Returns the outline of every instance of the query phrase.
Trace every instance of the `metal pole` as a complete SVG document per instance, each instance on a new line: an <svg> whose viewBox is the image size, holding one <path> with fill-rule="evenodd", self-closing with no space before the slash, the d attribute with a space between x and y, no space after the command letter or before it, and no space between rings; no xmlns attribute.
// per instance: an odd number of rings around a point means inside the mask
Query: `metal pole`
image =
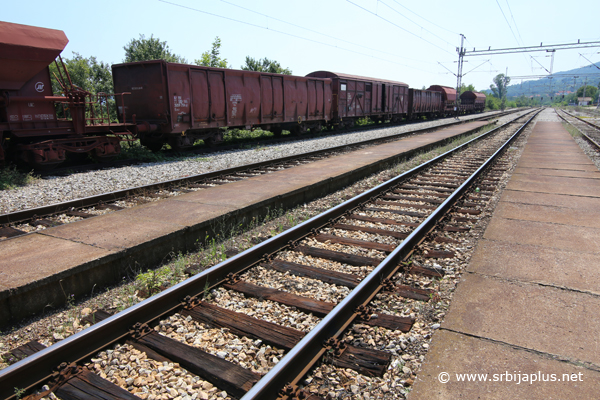
<svg viewBox="0 0 600 400"><path fill-rule="evenodd" d="M585 102L586 87L587 85L587 77L586 75L583 91L583 101Z"/></svg>
<svg viewBox="0 0 600 400"><path fill-rule="evenodd" d="M460 112L460 92L462 76L463 62L463 58L465 54L464 43L465 36L462 34L460 34L461 38L461 47L456 49L459 55L458 63L457 84L457 97L456 102L457 112Z"/></svg>
<svg viewBox="0 0 600 400"><path fill-rule="evenodd" d="M574 81L573 92L575 96L574 101L578 106L577 101L577 96L576 79L580 76L574 76L573 79L574 77Z"/></svg>
<svg viewBox="0 0 600 400"><path fill-rule="evenodd" d="M551 105L553 100L554 94L552 89L553 77L553 69L554 57L556 50L554 49L550 50L548 50L546 51L551 53L550 78L549 76L550 82L550 91Z"/></svg>

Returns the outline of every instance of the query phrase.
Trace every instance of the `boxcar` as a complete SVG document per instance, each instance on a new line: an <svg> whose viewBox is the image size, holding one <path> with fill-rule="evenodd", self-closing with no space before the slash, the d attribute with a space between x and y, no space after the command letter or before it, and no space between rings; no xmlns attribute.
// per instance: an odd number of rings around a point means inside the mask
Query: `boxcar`
<svg viewBox="0 0 600 400"><path fill-rule="evenodd" d="M461 111L468 113L473 112L480 112L484 111L486 98L485 94L479 92L469 91L465 91L460 95L461 103Z"/></svg>
<svg viewBox="0 0 600 400"><path fill-rule="evenodd" d="M431 85L427 90L440 92L442 96L444 115L452 115L454 112L454 107L457 106L457 94L456 89L451 87L436 85Z"/></svg>
<svg viewBox="0 0 600 400"><path fill-rule="evenodd" d="M409 89L408 118L413 119L425 116L429 118L443 114L443 110L444 106L442 100L442 96L440 92L436 91L413 89Z"/></svg>
<svg viewBox="0 0 600 400"><path fill-rule="evenodd" d="M166 62L161 60L112 65L115 90L132 93L125 100L125 110L119 110L119 117L122 121L123 111L133 122L145 124L151 128L139 135L142 143L154 151L167 142L174 148L190 147L196 140L202 139L210 143L222 141L224 128L240 128L251 129L259 126L278 134L284 129L299 133L308 129L318 130L330 120L332 100L331 80L239 70L215 68Z"/></svg>
<svg viewBox="0 0 600 400"><path fill-rule="evenodd" d="M408 84L398 82L325 71L314 71L306 77L331 78L333 102L332 109L332 123L344 126L352 126L358 118L368 117L375 121L382 121L386 120L399 121L408 114Z"/></svg>

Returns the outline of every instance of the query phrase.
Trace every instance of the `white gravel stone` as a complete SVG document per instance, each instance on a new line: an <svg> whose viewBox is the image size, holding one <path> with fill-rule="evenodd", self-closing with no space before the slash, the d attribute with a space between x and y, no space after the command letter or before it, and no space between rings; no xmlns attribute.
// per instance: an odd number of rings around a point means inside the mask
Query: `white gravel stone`
<svg viewBox="0 0 600 400"><path fill-rule="evenodd" d="M65 201L179 178L283 157L363 141L369 139L378 138L422 128L439 126L453 121L451 119L442 119L420 123L388 127L359 132L330 135L324 137L277 144L246 150L237 150L199 156L194 154L185 160L148 163L111 169L78 173L63 177L50 177L37 180L28 186L0 192L0 214L30 208L43 206ZM460 118L465 120L481 116L481 115Z"/></svg>

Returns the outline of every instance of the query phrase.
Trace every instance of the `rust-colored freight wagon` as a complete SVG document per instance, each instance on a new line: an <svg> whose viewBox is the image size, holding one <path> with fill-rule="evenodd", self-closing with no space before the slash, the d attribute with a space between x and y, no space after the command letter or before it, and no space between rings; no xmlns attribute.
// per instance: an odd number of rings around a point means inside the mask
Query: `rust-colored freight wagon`
<svg viewBox="0 0 600 400"><path fill-rule="evenodd" d="M333 96L332 117L333 122L345 126L352 126L357 119L368 116L375 121L382 121L387 120L398 121L407 115L408 107L408 85L404 83L357 76L326 71L316 71L307 75L307 77L332 78L332 92Z"/></svg>
<svg viewBox="0 0 600 400"><path fill-rule="evenodd" d="M110 123L107 98L113 94L93 95L72 84L66 68L61 62L57 63L57 79L62 89L62 95L54 95L49 68L69 42L63 31L4 22L0 21L0 165L6 159L23 161L40 168L49 168L64 162L68 153L90 154L100 159L112 157L120 152L120 133L129 134L133 127Z"/></svg>
<svg viewBox="0 0 600 400"><path fill-rule="evenodd" d="M442 96L442 100L444 105L444 115L450 115L454 113L454 107L457 106L457 98L458 98L456 89L451 87L436 85L431 85L427 90L440 92Z"/></svg>
<svg viewBox="0 0 600 400"><path fill-rule="evenodd" d="M486 95L482 93L473 91L465 91L460 95L461 103L461 111L466 112L480 112L484 110L485 106L486 99Z"/></svg>
<svg viewBox="0 0 600 400"><path fill-rule="evenodd" d="M418 118L424 116L431 117L443 114L444 105L442 101L442 95L439 91L434 91L414 89L409 89L409 103L408 108L409 118L412 119Z"/></svg>
<svg viewBox="0 0 600 400"><path fill-rule="evenodd" d="M332 98L331 91L331 80L249 71L206 67L173 63L156 60L112 65L115 90L123 90L132 93L126 99L125 110L119 110L120 119L123 111L131 120L148 126L147 131L139 134L143 144L155 151L167 142L174 148L184 148L190 146L197 140L202 139L210 143L222 141L224 128L240 128L251 129L259 126L278 135L284 128L298 134L309 129L317 131L330 120Z"/></svg>

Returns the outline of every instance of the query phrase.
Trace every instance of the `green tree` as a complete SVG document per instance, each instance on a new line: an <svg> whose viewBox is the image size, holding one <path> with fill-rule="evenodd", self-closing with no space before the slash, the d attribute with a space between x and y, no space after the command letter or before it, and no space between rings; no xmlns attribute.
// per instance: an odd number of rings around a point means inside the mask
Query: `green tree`
<svg viewBox="0 0 600 400"><path fill-rule="evenodd" d="M63 61L68 72L71 82L77 87L93 94L103 93L108 94L114 94L114 89L111 70L109 64L97 61L96 57L92 56L88 58L84 57L78 53L74 52L72 58L64 58ZM63 84L66 85L66 90L70 89L68 80L61 66L59 71L54 62L50 66L53 93L60 94L64 93L63 89L56 78L62 76ZM113 96L99 98L100 103L106 111L106 101L110 112L110 117L113 122L117 120L116 114L115 101ZM66 117L63 113L63 108L59 106L57 110L60 117ZM96 111L101 111L97 106Z"/></svg>
<svg viewBox="0 0 600 400"><path fill-rule="evenodd" d="M227 62L227 59L220 57L221 39L217 36L212 44L212 50L202 53L201 58L194 61L197 65L209 67L230 68Z"/></svg>
<svg viewBox="0 0 600 400"><path fill-rule="evenodd" d="M514 99L515 105L516 107L520 107L533 106L534 104L534 99L529 97L526 97L523 93L522 95Z"/></svg>
<svg viewBox="0 0 600 400"><path fill-rule="evenodd" d="M292 71L288 68L282 68L279 62L272 60L270 60L266 57L261 60L257 60L249 56L246 56L245 65L241 67L244 70L264 72L292 75Z"/></svg>
<svg viewBox="0 0 600 400"><path fill-rule="evenodd" d="M490 85L490 89L492 90L493 96L499 99L505 98L507 93L507 87L510 82L511 78L503 74L499 74L492 79L494 83Z"/></svg>
<svg viewBox="0 0 600 400"><path fill-rule="evenodd" d="M500 100L493 96L487 96L486 101L486 108L490 110L496 110L500 109Z"/></svg>
<svg viewBox="0 0 600 400"><path fill-rule="evenodd" d="M465 92L466 91L476 91L474 85L472 84L466 85L463 83L462 83L460 88L460 92L459 95Z"/></svg>
<svg viewBox="0 0 600 400"><path fill-rule="evenodd" d="M599 89L595 87L590 85L586 85L585 88L585 97L590 97L595 101L597 100L598 90ZM575 98L576 97L584 97L583 94L584 90L584 86L581 86L581 87L577 89Z"/></svg>
<svg viewBox="0 0 600 400"><path fill-rule="evenodd" d="M506 97L508 84L510 83L510 77L506 76L503 74L498 74L493 80L494 83L489 86L492 91L494 97L500 99L500 109L503 110L506 108Z"/></svg>
<svg viewBox="0 0 600 400"><path fill-rule="evenodd" d="M183 57L172 53L165 41L161 42L158 38L154 38L153 35L148 39L141 33L139 39L131 39L129 43L122 48L125 50L125 57L124 62L131 62L153 60L164 60L170 62L187 63L187 60Z"/></svg>
<svg viewBox="0 0 600 400"><path fill-rule="evenodd" d="M92 56L88 58L84 57L77 52L73 52L73 59L64 58L63 60L73 84L78 87L89 92L94 93L104 92L109 94L114 92L111 70L109 64L97 61L96 57ZM55 63L51 63L50 68L52 79L53 93L62 93L62 89L55 77L56 74L60 77ZM65 78L63 69L59 70Z"/></svg>

